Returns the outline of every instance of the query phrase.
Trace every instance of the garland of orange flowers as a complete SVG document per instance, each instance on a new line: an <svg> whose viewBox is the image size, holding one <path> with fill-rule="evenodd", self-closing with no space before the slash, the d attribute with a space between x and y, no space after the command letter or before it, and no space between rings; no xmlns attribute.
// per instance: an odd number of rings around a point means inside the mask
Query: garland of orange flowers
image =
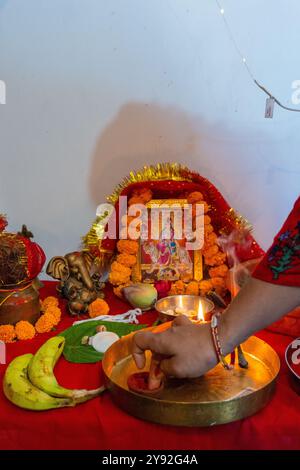
<svg viewBox="0 0 300 470"><path fill-rule="evenodd" d="M179 294L204 295L214 289L218 294L223 295L226 290L225 278L228 271L228 267L226 263L226 255L217 244L217 236L211 223L211 218L208 214L210 207L204 199L202 193L198 191L194 191L189 194L187 198L187 202L192 205L193 222L196 214L196 204L202 204L204 208L204 246L202 253L204 257L205 265L210 267L208 272L209 278L199 282L193 281L186 283L180 280L173 282L169 295ZM122 289L127 286L139 280L136 273L137 263L137 255L139 247L138 241L127 239L120 239L117 244L118 255L112 264L109 276L109 281L114 287L113 291L118 297L122 298ZM128 206L135 204L145 204L152 199L152 191L148 189L135 190L128 202ZM123 229L122 235L128 236L128 225L136 218L124 215L121 222L126 226Z"/></svg>
<svg viewBox="0 0 300 470"><path fill-rule="evenodd" d="M50 332L55 326L57 326L61 319L61 311L58 305L58 300L55 296L50 296L41 301L41 308L42 314L34 325L27 321L22 320L14 325L6 324L8 325L0 325L0 340L6 343L11 343L17 340L24 340L31 339L38 333Z"/></svg>
<svg viewBox="0 0 300 470"><path fill-rule="evenodd" d="M38 333L44 333L52 331L54 327L58 325L61 319L61 310L58 306L59 303L57 298L53 296L49 296L41 302L41 310L42 314L34 325L27 321L20 321L14 325L9 324L5 325L0 325L0 341L7 343L11 343L17 340L23 340L32 339ZM105 300L101 299L97 299L91 303L88 308L89 316L93 318L99 315L106 315L109 311L109 306Z"/></svg>

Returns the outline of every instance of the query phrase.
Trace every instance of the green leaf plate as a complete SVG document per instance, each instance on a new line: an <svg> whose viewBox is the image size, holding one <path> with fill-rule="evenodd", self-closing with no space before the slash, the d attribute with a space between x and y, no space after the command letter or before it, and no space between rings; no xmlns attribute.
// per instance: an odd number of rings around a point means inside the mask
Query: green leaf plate
<svg viewBox="0 0 300 470"><path fill-rule="evenodd" d="M67 361L75 363L94 363L102 360L104 354L97 352L91 345L82 345L81 341L84 336L92 336L96 334L96 327L100 325L105 325L108 331L114 332L120 337L124 336L130 333L147 327L147 325L135 325L124 323L100 321L91 321L72 326L58 335L65 337L65 345L63 353L64 356Z"/></svg>

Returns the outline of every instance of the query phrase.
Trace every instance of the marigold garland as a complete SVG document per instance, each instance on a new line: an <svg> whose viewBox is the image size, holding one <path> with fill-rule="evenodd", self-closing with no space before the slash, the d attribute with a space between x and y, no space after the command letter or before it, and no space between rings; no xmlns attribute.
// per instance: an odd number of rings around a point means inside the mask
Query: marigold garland
<svg viewBox="0 0 300 470"><path fill-rule="evenodd" d="M204 261L206 266L211 267L208 271L209 278L199 282L195 281L185 283L181 280L173 282L168 295L184 294L197 295L206 295L210 290L214 290L221 295L225 293L226 289L224 278L229 270L226 264L226 255L221 249L217 243L217 235L214 230L211 217L208 214L211 208L204 199L203 194L199 191L194 191L187 195L187 202L192 205L192 209L193 225L196 219L196 204L202 204L204 211L204 249L202 250ZM138 241L127 239L120 239L117 244L118 255L111 265L111 270L109 276L110 283L114 286L113 290L116 296L122 299L122 289L131 283L140 281L137 270L137 255L139 247ZM148 189L142 189L133 192L128 202L128 206L135 204L144 204L148 202L152 199L152 192ZM123 228L121 233L126 237L128 234L128 228L135 218L131 216L123 216L122 219Z"/></svg>
<svg viewBox="0 0 300 470"><path fill-rule="evenodd" d="M53 305L50 305L47 309L44 314L45 315L52 318L53 325L55 326L60 322L61 318L61 309Z"/></svg>
<svg viewBox="0 0 300 470"><path fill-rule="evenodd" d="M43 314L37 321L35 325L35 328L38 333L44 333L49 332L53 329L54 325L53 317L51 315Z"/></svg>
<svg viewBox="0 0 300 470"><path fill-rule="evenodd" d="M48 307L55 306L53 307L58 307L59 303L58 299L56 297L52 296L49 296L42 301L41 302L41 311L45 312L48 308Z"/></svg>
<svg viewBox="0 0 300 470"><path fill-rule="evenodd" d="M0 341L7 343L13 342L17 339L22 340L32 339L36 333L42 333L49 332L56 326L57 326L61 319L61 310L58 306L59 302L57 298L53 296L49 296L41 302L41 310L43 313L34 325L33 325L27 321L20 320L15 326L10 324L4 325L0 325Z"/></svg>

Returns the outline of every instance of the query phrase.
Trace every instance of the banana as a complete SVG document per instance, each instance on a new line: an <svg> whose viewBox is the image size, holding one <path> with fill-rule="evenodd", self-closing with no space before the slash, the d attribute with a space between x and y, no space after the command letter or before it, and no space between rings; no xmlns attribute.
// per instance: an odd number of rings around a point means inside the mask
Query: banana
<svg viewBox="0 0 300 470"><path fill-rule="evenodd" d="M24 354L14 359L9 365L6 370L3 381L3 391L8 400L20 407L30 410L46 410L69 406L74 406L73 400L66 398L57 398L50 396L36 387L28 380L27 371L29 362L32 360L33 354Z"/></svg>
<svg viewBox="0 0 300 470"><path fill-rule="evenodd" d="M65 341L65 337L57 336L51 338L40 347L40 348L32 358L28 367L28 376L31 382L37 387L46 393L55 397L61 397L71 399L75 404L84 402L98 395L103 392L105 388L103 387L93 390L84 390L68 389L59 385L54 374L53 370L57 362L63 351Z"/></svg>

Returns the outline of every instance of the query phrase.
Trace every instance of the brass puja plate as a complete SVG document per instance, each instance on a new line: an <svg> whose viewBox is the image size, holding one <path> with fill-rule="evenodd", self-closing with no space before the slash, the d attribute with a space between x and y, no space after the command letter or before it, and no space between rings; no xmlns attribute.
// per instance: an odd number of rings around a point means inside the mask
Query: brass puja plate
<svg viewBox="0 0 300 470"><path fill-rule="evenodd" d="M107 385L116 404L130 414L138 418L162 424L181 426L209 426L232 422L250 416L266 406L273 394L276 380L280 367L280 361L277 354L270 345L256 337L250 337L243 345L245 356L249 363L249 369L241 369L237 364L232 371L224 370L220 364L202 377L194 379L182 379L168 378L164 389L155 396L147 396L138 394L129 390L127 384L127 379L129 375L138 371L131 355L131 346L134 333L120 339L111 346L106 352L102 363ZM147 352L147 362L144 370L149 370L151 353Z"/></svg>

